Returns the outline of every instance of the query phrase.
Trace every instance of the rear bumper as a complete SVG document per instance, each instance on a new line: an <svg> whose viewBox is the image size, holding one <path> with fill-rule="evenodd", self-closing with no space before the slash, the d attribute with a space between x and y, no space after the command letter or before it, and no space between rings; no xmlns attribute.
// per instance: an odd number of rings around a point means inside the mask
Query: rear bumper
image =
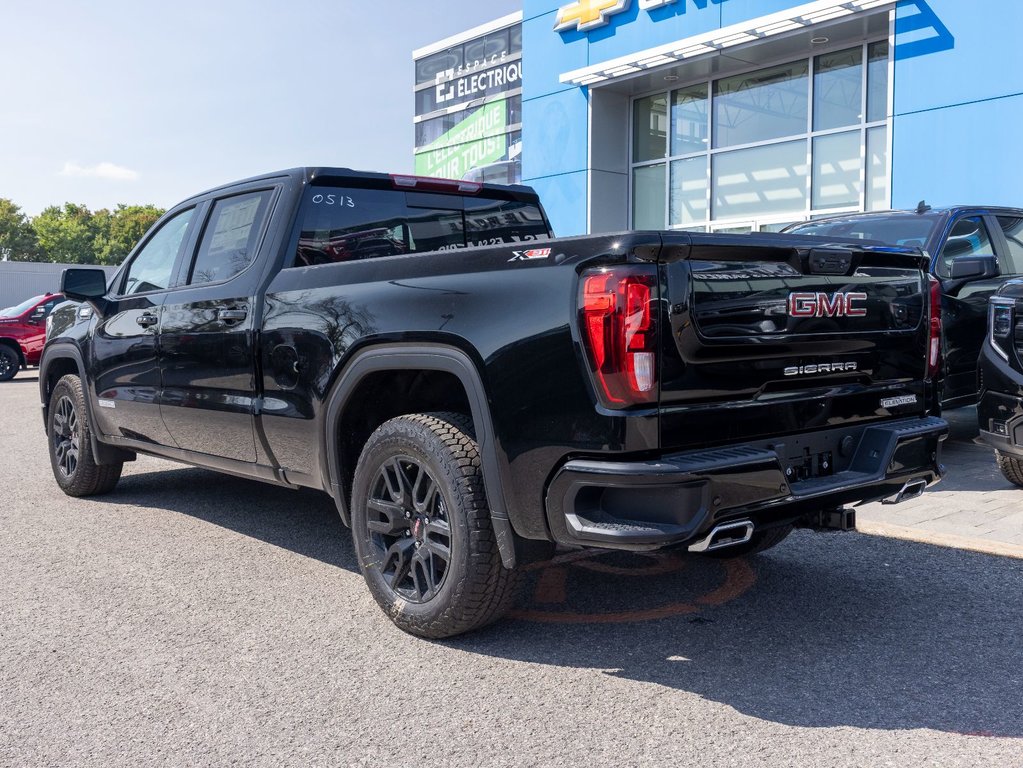
<svg viewBox="0 0 1023 768"><path fill-rule="evenodd" d="M646 550L689 543L724 521L750 519L757 529L787 523L826 509L894 497L911 481L935 482L943 475L939 449L948 432L948 424L938 417L904 419L865 427L826 430L757 443L676 454L652 461L619 462L585 459L570 460L558 471L547 489L546 504L548 521L555 539L561 544L632 550Z"/></svg>

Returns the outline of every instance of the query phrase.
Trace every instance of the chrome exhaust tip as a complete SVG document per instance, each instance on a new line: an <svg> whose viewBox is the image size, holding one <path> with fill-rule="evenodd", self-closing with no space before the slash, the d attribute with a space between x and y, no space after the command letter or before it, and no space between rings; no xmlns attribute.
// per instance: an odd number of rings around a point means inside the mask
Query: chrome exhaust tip
<svg viewBox="0 0 1023 768"><path fill-rule="evenodd" d="M727 523L716 526L705 538L699 540L688 546L688 551L698 553L713 551L746 543L751 540L754 530L754 524L748 520L736 522Z"/></svg>
<svg viewBox="0 0 1023 768"><path fill-rule="evenodd" d="M901 490L894 497L890 497L882 500L882 504L897 504L917 498L922 496L927 486L926 480L922 479L915 479L906 482Z"/></svg>

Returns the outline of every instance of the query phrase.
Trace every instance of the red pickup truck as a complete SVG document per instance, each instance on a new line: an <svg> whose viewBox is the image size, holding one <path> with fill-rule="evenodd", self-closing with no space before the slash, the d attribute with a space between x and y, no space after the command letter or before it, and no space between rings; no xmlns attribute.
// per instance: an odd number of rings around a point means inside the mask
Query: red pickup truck
<svg viewBox="0 0 1023 768"><path fill-rule="evenodd" d="M0 310L0 382L12 379L21 367L38 365L46 335L46 319L55 306L65 301L63 294L47 294L33 297L15 306Z"/></svg>

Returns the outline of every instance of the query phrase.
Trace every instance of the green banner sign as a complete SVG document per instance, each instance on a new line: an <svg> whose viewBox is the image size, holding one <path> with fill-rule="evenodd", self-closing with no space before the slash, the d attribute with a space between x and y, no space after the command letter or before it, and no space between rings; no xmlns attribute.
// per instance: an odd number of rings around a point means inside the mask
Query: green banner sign
<svg viewBox="0 0 1023 768"><path fill-rule="evenodd" d="M502 100L484 106L416 154L414 171L417 175L460 179L471 169L505 159L508 149L506 130L507 124L506 116L507 112L506 101Z"/></svg>

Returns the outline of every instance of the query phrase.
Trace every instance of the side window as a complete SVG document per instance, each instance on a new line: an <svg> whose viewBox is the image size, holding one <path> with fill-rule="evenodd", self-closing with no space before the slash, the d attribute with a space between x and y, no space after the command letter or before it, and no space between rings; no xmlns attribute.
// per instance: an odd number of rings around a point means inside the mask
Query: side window
<svg viewBox="0 0 1023 768"><path fill-rule="evenodd" d="M194 209L190 209L180 213L162 225L133 260L126 273L122 287L122 295L130 295L165 289L169 287L177 257L182 247Z"/></svg>
<svg viewBox="0 0 1023 768"><path fill-rule="evenodd" d="M189 284L197 284L226 281L244 270L253 260L272 192L266 190L218 200L214 205L189 277Z"/></svg>
<svg viewBox="0 0 1023 768"><path fill-rule="evenodd" d="M951 264L954 259L964 256L995 256L994 252L986 226L980 217L967 217L956 221L941 252L937 265L937 269L939 277L949 277L951 273Z"/></svg>
<svg viewBox="0 0 1023 768"><path fill-rule="evenodd" d="M1003 271L1012 274L1023 274L1023 218L998 217L998 221L1008 244L1008 250L1007 257L1009 262Z"/></svg>
<svg viewBox="0 0 1023 768"><path fill-rule="evenodd" d="M65 301L65 300L61 295L48 301L42 305L42 312L44 316L48 316L52 311L56 305Z"/></svg>

